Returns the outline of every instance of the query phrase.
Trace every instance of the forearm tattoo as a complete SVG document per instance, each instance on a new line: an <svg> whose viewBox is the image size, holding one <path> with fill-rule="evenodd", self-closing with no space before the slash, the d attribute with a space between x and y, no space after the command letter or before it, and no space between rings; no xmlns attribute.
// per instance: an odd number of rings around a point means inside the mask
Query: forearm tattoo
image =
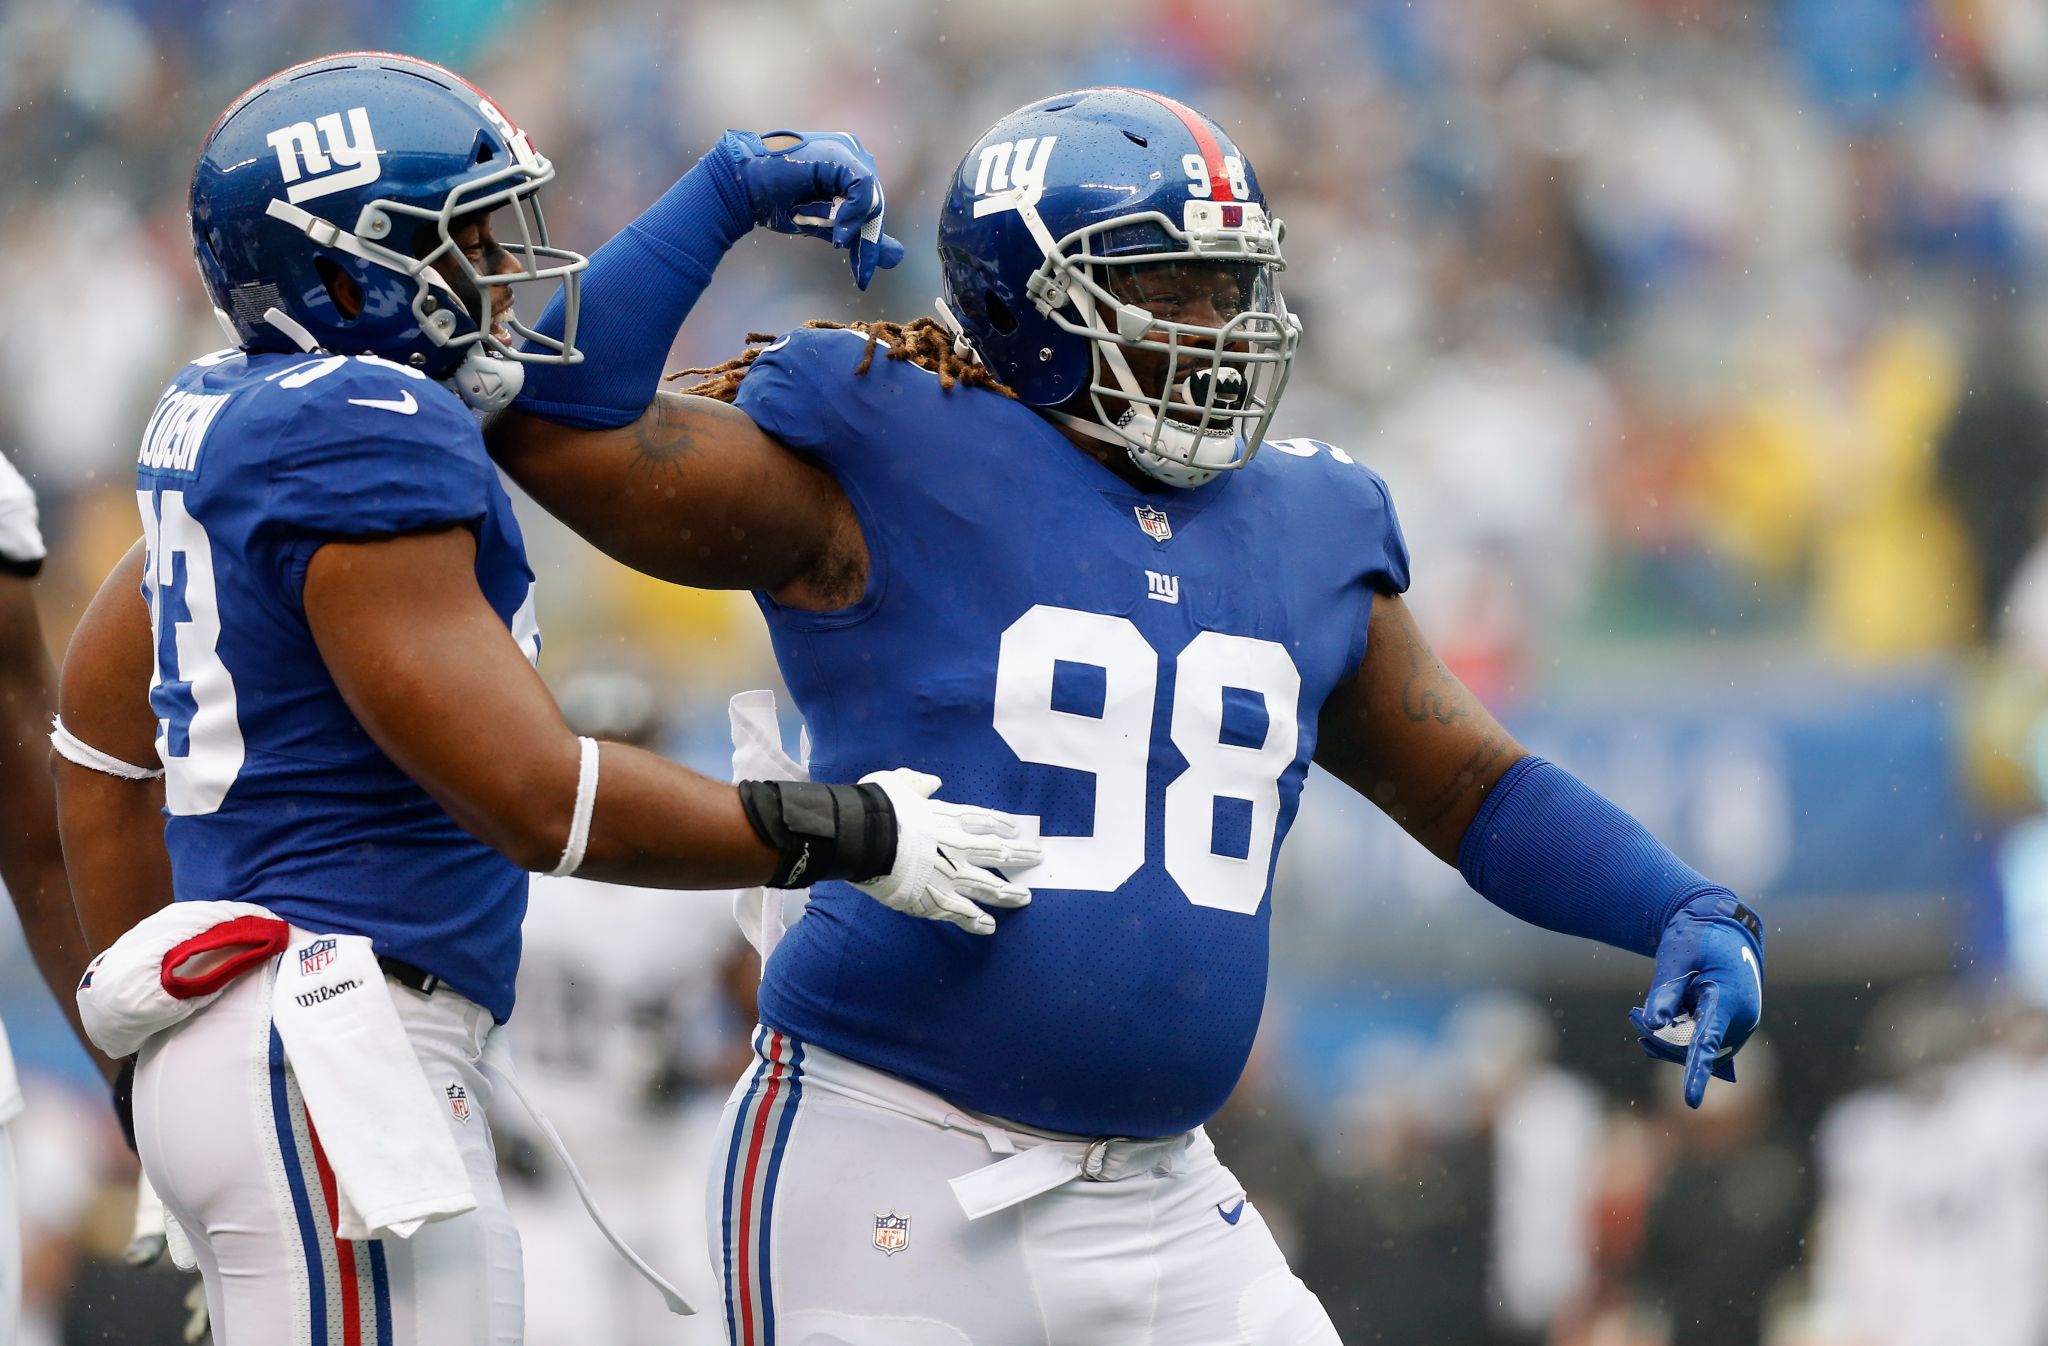
<svg viewBox="0 0 2048 1346"><path fill-rule="evenodd" d="M1415 802L1409 809L1411 825L1416 828L1429 828L1438 824L1461 807L1483 796L1490 782L1498 778L1501 759L1508 753L1509 746L1499 734L1487 733L1480 744L1440 788Z"/></svg>

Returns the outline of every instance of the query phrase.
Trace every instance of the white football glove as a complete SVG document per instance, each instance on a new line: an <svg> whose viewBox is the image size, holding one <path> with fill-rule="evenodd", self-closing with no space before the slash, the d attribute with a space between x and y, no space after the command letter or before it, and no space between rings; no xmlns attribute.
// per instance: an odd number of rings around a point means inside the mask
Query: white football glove
<svg viewBox="0 0 2048 1346"><path fill-rule="evenodd" d="M854 885L889 907L915 917L949 922L973 934L988 935L995 930L994 917L975 904L1004 908L1020 907L1030 902L1030 889L989 871L996 867L1028 867L1042 860L1042 848L1026 821L997 810L952 804L930 798L942 783L938 777L904 768L862 776L860 783L877 785L888 796L896 814L898 833L895 861L889 874Z"/></svg>

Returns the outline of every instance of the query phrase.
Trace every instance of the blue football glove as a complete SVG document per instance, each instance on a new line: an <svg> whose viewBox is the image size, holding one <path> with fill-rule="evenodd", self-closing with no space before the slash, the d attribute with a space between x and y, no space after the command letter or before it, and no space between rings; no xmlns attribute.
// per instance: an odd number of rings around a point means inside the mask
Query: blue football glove
<svg viewBox="0 0 2048 1346"><path fill-rule="evenodd" d="M761 134L729 129L712 150L729 164L746 193L756 224L777 232L825 239L847 252L856 285L864 291L878 268L893 268L905 255L902 243L883 232L885 196L874 162L854 135L838 132L767 132L766 139L796 138L793 143L770 150Z"/></svg>
<svg viewBox="0 0 2048 1346"><path fill-rule="evenodd" d="M1684 1096L1689 1107L1700 1107L1710 1074L1732 1082L1736 1079L1731 1059L1758 1026L1762 1002L1763 943L1760 920L1749 908L1725 892L1697 897L1673 914L1663 929L1656 952L1653 980L1645 1005L1630 1012L1632 1022L1644 1035L1639 1041L1649 1056L1684 1065Z"/></svg>

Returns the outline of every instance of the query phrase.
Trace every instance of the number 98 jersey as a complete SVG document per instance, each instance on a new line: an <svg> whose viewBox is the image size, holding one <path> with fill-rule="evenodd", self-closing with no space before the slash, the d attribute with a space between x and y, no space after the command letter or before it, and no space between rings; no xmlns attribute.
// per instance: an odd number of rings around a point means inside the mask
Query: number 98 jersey
<svg viewBox="0 0 2048 1346"><path fill-rule="evenodd" d="M1251 1048L1265 994L1273 860L1295 812L1324 700L1362 659L1374 593L1406 589L1408 558L1383 482L1341 452L1313 441L1268 442L1250 465L1191 490L1142 491L1092 460L1030 408L980 389L942 390L934 373L879 355L860 377L864 335L808 328L786 336L749 366L737 403L761 428L826 465L848 493L867 541L871 564L864 597L839 612L797 612L760 594L783 675L811 730L813 778L840 781L901 764L941 776L945 798L1039 817L1046 859L1021 875L1035 896L986 938L893 912L844 884L822 884L767 966L760 1007L769 1026L912 1081L965 1108L1037 1127L1085 1135L1165 1136L1201 1124L1228 1096Z"/></svg>
<svg viewBox="0 0 2048 1346"><path fill-rule="evenodd" d="M516 521L472 416L454 393L408 368L378 358L224 352L188 364L161 396L146 427L138 462L137 495L148 555L144 584L157 650L150 699L158 718L158 751L165 767L167 835L177 898L258 902L307 929L367 935L378 950L434 973L502 1020L511 1012L527 875L463 830L370 739L343 701L313 639L300 598L309 561L322 544L466 525L477 535L476 577L484 595L532 658L539 652L530 573Z"/></svg>

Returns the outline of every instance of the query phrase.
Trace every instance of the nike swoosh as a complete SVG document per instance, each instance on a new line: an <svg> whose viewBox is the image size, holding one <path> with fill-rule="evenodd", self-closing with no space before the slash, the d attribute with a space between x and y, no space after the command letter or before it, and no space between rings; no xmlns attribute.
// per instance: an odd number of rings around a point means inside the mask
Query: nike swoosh
<svg viewBox="0 0 2048 1346"><path fill-rule="evenodd" d="M1234 1226L1238 1223L1245 1204L1245 1199L1241 1196L1230 1209L1226 1210L1221 1203L1217 1203L1216 1208L1220 1216L1226 1223Z"/></svg>
<svg viewBox="0 0 2048 1346"><path fill-rule="evenodd" d="M1757 993L1760 1007L1762 1001L1763 991L1761 980L1760 970L1750 949L1745 946L1740 949L1741 958L1749 967L1756 980Z"/></svg>
<svg viewBox="0 0 2048 1346"><path fill-rule="evenodd" d="M379 409L405 415L416 414L417 404L410 391L405 391L397 400L367 399L348 399L350 404L375 409Z"/></svg>

